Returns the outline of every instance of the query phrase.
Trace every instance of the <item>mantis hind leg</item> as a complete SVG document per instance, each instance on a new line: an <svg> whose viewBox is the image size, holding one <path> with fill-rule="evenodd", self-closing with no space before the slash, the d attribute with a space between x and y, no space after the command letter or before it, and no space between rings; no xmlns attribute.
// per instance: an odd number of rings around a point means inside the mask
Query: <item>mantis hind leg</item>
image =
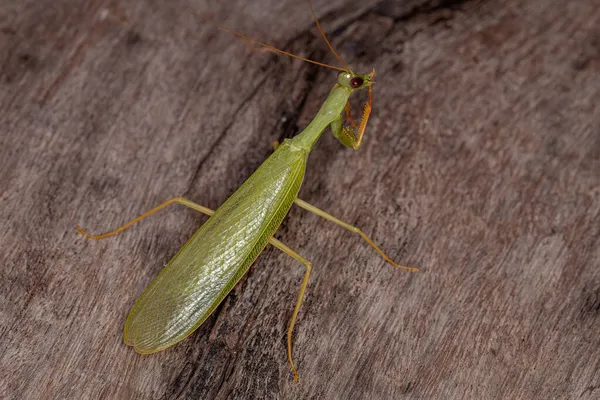
<svg viewBox="0 0 600 400"><path fill-rule="evenodd" d="M295 324L303 299L312 268L312 263L278 240L272 237L271 236L269 243L298 261L306 267L306 271L301 285L297 301L290 321L287 333L287 353L289 362L296 382L299 380L299 376L295 367L292 356L292 335Z"/></svg>
<svg viewBox="0 0 600 400"><path fill-rule="evenodd" d="M97 235L92 235L83 230L80 226L76 226L77 231L87 238L97 240L116 235L138 222L147 217L172 204L177 203L189 207L206 215L210 216L215 213L212 209L200 205L182 197L175 197L161 204L142 214L136 218L121 226L112 231Z"/></svg>
<svg viewBox="0 0 600 400"><path fill-rule="evenodd" d="M390 258L359 228L338 219L322 210L298 198L294 202L299 206L330 221L331 221L344 228L361 236L369 245L375 249L384 260L395 267L404 269L413 272L419 271L418 268L403 266L398 264Z"/></svg>

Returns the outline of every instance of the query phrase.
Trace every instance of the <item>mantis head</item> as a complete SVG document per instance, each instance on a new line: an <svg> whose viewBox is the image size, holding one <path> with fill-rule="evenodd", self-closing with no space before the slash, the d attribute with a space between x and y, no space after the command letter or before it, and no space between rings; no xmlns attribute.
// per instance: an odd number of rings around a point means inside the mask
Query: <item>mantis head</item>
<svg viewBox="0 0 600 400"><path fill-rule="evenodd" d="M363 88L370 87L374 82L372 79L374 75L375 71L374 68L371 73L367 74L358 74L351 71L343 71L338 74L338 83L342 86L353 90L358 90Z"/></svg>

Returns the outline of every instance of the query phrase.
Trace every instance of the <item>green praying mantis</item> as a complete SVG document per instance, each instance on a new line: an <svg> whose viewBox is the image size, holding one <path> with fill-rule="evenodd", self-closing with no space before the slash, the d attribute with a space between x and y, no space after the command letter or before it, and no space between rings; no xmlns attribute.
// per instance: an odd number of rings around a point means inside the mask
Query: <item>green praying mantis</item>
<svg viewBox="0 0 600 400"><path fill-rule="evenodd" d="M360 229L342 221L297 197L305 172L308 155L325 129L330 126L334 136L345 146L357 150L361 144L372 107L372 90L374 70L368 74L355 73L333 48L320 25L310 0L309 5L318 29L331 51L344 67L342 68L299 57L243 35L213 21L200 18L234 34L270 50L340 71L335 84L316 116L301 133L277 146L272 155L215 211L182 197L176 197L161 204L115 230L99 235L90 235L77 225L77 230L85 237L98 240L115 235L148 216L174 203L189 207L210 217L182 247L144 291L135 303L126 320L124 330L124 342L143 354L154 353L165 349L184 339L198 328L212 313L246 272L269 243L304 265L306 269L287 332L287 357L296 382L299 378L292 356L292 334L312 269L312 263L273 236L293 204L297 205L359 235L387 262L398 268L414 271L419 269L397 265ZM356 124L351 118L349 100L352 94L367 88L369 99L365 106L360 124ZM342 116L344 112L351 126L344 126Z"/></svg>

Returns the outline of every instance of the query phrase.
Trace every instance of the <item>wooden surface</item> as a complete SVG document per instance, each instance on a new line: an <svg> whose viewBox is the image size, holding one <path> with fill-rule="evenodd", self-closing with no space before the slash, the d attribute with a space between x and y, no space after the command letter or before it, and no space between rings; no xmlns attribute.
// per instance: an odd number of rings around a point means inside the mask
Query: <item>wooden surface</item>
<svg viewBox="0 0 600 400"><path fill-rule="evenodd" d="M176 205L116 237L98 242L84 239L74 230L77 223L96 233L109 230L173 196L182 195L213 208L223 202L272 151L272 142L293 135L309 122L335 81L335 72L257 50L186 13L183 1L0 1L0 298L0 398L9 399L598 399L600 390L600 2L592 0L443 1L439 0L315 0L315 7L334 45L353 68L366 72L376 65L375 107L364 145L356 152L344 148L327 132L311 155L301 198L361 227L398 261L423 268L416 275L391 268L356 236L295 207L276 236L315 264L295 334L295 357L302 381L295 385L285 355L285 333L303 273L302 265L269 247L212 317L189 338L165 352L143 357L122 343L123 322L138 295L205 218ZM315 29L307 4L302 0L202 2L191 2L200 13L287 50L330 63L335 63Z"/></svg>

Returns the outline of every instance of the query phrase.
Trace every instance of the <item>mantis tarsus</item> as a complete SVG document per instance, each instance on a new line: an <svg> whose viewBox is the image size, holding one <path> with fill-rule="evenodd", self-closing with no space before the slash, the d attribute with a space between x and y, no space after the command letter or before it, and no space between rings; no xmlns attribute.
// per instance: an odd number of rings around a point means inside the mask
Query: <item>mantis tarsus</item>
<svg viewBox="0 0 600 400"><path fill-rule="evenodd" d="M356 149L360 146L372 107L372 89L374 70L369 74L359 74L352 71L333 48L323 32L310 1L310 8L320 33L335 56L345 67L341 68L317 62L293 55L248 37L210 20L204 20L268 49L340 71L336 83L315 117L303 131L292 139L286 139L262 165L215 211L181 197L174 198L163 203L126 224L110 232L96 236L88 234L78 226L78 231L88 238L99 239L115 235L144 218L173 203L178 203L211 216L181 248L140 296L127 317L124 330L124 342L143 354L158 352L180 341L189 335L205 321L249 268L269 242L304 265L306 270L287 333L287 355L295 380L298 381L298 374L292 358L292 334L312 268L312 263L272 236L294 203L361 236L386 261L394 266L412 271L418 269L397 265L361 230L336 218L298 198L298 193L303 180L308 155L325 129L330 126L335 137L345 146ZM354 92L368 88L369 99L365 106L361 122L358 126L350 117L349 98ZM353 127L343 127L343 112Z"/></svg>

